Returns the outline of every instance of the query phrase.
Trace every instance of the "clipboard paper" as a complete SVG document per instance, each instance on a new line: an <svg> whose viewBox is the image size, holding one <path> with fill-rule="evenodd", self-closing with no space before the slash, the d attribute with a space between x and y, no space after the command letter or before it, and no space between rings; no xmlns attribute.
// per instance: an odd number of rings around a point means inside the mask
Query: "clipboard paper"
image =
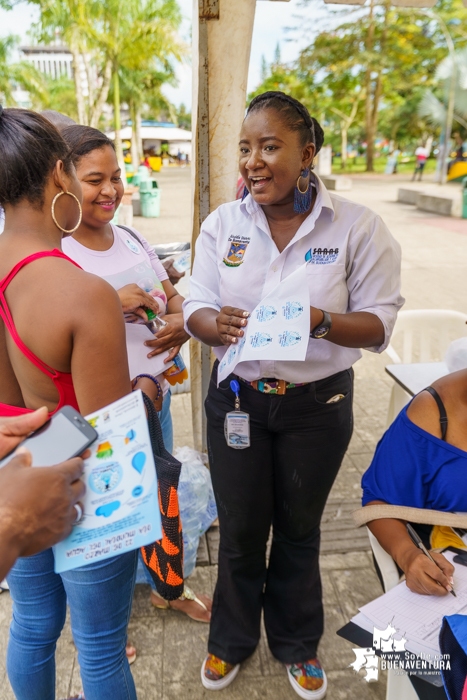
<svg viewBox="0 0 467 700"><path fill-rule="evenodd" d="M457 597L447 596L440 597L431 595L422 595L411 592L404 581L373 601L359 608L360 613L351 620L367 630L372 626L378 630L385 630L389 623L397 632L397 638L402 637L405 643L405 649L413 653L427 657L440 656L440 650L438 638L443 618L448 615L459 614L465 615L467 611L467 567L457 566L454 575L454 584ZM450 552L445 552L446 558L452 563L454 554Z"/></svg>

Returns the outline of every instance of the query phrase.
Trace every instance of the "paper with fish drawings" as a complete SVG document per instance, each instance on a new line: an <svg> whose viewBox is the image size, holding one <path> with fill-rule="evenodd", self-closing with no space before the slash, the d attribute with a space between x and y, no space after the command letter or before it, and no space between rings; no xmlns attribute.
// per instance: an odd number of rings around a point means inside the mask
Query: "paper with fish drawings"
<svg viewBox="0 0 467 700"><path fill-rule="evenodd" d="M218 367L218 384L234 371L236 366L241 362L255 360L286 360L301 361L305 359L308 346L310 329L310 303L306 269L306 264L301 267L282 281L267 295L263 298L250 315L244 336L238 342L229 346Z"/></svg>
<svg viewBox="0 0 467 700"><path fill-rule="evenodd" d="M85 460L82 479L87 487L82 501L84 516L66 539L54 547L55 571L59 573L114 556L141 547L161 538L162 534L158 503L156 474L143 399L141 391L135 391L87 417L88 422L97 430L98 438L91 447L91 456Z"/></svg>

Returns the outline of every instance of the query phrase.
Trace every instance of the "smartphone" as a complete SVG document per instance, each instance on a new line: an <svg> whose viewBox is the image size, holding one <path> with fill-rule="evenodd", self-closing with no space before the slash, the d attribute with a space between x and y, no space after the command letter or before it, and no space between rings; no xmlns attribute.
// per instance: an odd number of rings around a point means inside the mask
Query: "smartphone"
<svg viewBox="0 0 467 700"><path fill-rule="evenodd" d="M64 406L56 413L40 428L25 439L20 445L25 447L32 453L32 466L51 466L80 455L84 451L97 439L98 434L82 416L72 406ZM0 468L10 461L12 455L16 448L0 461Z"/></svg>

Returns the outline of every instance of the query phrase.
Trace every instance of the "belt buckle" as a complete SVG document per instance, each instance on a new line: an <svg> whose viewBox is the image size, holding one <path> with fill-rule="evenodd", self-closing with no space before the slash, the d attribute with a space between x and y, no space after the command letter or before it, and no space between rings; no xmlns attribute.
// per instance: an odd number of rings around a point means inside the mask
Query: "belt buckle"
<svg viewBox="0 0 467 700"><path fill-rule="evenodd" d="M283 380L276 380L270 383L258 380L258 390L263 393L268 394L272 394L283 395L286 393L287 383Z"/></svg>
<svg viewBox="0 0 467 700"><path fill-rule="evenodd" d="M284 395L286 392L287 388L287 384L285 380L278 380L277 383L277 394L280 395Z"/></svg>

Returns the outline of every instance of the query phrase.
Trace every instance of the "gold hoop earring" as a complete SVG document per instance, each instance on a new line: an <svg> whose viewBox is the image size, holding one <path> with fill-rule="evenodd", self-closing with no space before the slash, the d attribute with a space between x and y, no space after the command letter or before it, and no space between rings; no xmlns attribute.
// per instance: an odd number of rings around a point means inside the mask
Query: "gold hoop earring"
<svg viewBox="0 0 467 700"><path fill-rule="evenodd" d="M76 195L71 192L62 190L56 194L52 202L51 207L51 215L54 222L58 229L64 233L71 234L75 232L81 224L82 218L82 209L81 204L79 200ZM78 222L75 227L69 230L64 229L58 222L55 215L55 205L57 200L64 194L69 195L74 198L78 205L79 211L79 215Z"/></svg>
<svg viewBox="0 0 467 700"><path fill-rule="evenodd" d="M303 176L301 172L297 180L296 186L300 194L305 194L307 193L310 186L310 180L308 180L306 189L304 191L300 190L299 183L300 185L300 179L305 176L304 175Z"/></svg>

